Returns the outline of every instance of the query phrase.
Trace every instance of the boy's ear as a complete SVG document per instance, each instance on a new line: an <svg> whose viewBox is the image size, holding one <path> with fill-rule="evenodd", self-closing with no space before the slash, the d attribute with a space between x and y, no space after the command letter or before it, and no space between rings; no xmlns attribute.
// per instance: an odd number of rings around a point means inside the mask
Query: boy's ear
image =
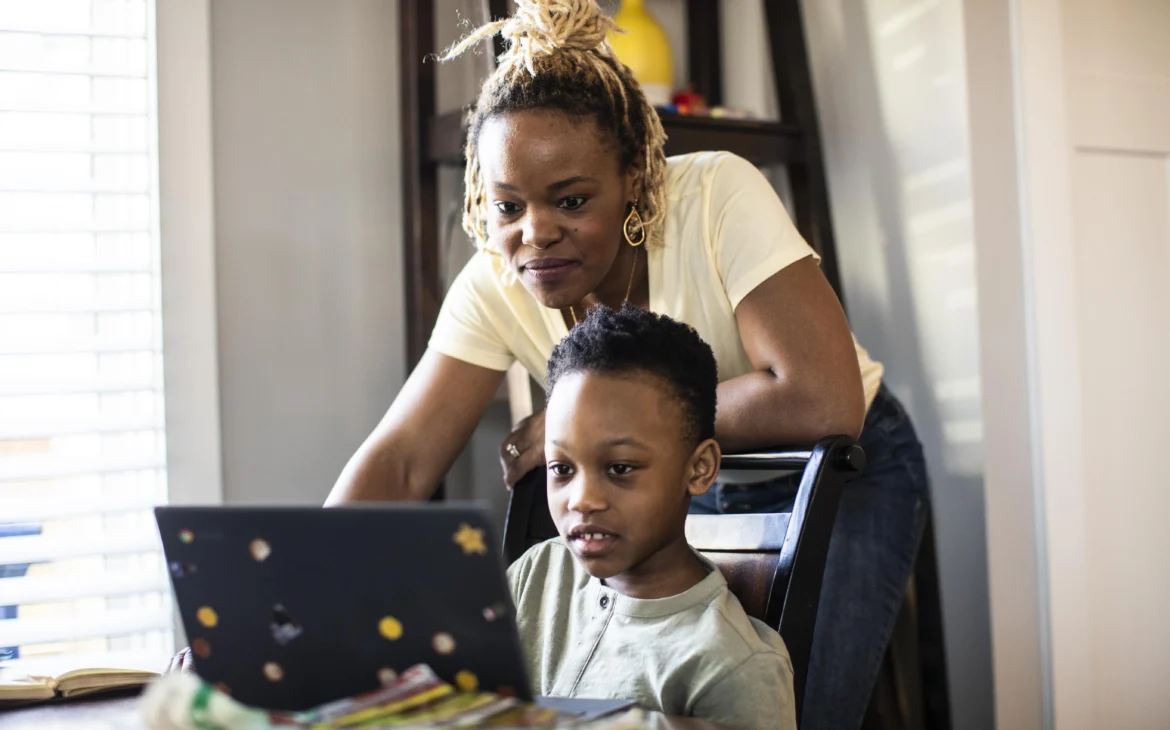
<svg viewBox="0 0 1170 730"><path fill-rule="evenodd" d="M692 454L690 468L688 476L688 492L693 498L706 493L712 486L717 478L721 461L721 451L717 442L713 439L707 439L700 444Z"/></svg>

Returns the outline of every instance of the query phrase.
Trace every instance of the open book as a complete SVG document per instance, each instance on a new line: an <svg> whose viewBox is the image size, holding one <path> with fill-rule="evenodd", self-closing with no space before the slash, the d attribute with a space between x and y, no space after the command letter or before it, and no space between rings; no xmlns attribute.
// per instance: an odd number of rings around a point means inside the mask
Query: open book
<svg viewBox="0 0 1170 730"><path fill-rule="evenodd" d="M158 676L156 672L128 669L78 669L53 677L31 676L15 676L0 670L0 709L13 706L48 701L59 698L67 699L102 692L134 689L142 686Z"/></svg>

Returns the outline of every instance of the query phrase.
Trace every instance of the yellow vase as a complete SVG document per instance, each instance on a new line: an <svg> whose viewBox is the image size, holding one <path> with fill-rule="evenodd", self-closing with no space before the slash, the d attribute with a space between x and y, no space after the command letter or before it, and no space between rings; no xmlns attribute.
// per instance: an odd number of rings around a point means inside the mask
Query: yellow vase
<svg viewBox="0 0 1170 730"><path fill-rule="evenodd" d="M652 105L662 106L670 103L673 87L673 70L670 45L665 32L652 15L645 9L643 0L624 0L614 19L624 33L610 32L609 40L620 60L629 67Z"/></svg>

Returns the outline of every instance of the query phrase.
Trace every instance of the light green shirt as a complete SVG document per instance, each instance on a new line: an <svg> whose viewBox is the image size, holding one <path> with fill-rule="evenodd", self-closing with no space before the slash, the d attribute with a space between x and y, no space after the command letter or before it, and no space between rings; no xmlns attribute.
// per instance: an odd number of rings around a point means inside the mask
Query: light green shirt
<svg viewBox="0 0 1170 730"><path fill-rule="evenodd" d="M534 546L510 567L508 574L517 610L517 622L535 692L547 696L633 699L646 708L676 715L692 716L745 730L796 730L791 661L780 635L763 623L747 616L713 563L698 555L711 572L688 591L663 599L636 599L622 595L590 576L559 538Z"/></svg>

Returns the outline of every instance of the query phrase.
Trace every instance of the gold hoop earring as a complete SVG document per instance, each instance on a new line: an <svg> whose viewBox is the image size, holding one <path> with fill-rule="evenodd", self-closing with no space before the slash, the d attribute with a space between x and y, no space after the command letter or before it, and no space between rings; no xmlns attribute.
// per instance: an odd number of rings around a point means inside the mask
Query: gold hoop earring
<svg viewBox="0 0 1170 730"><path fill-rule="evenodd" d="M635 247L642 245L646 239L646 232L644 226L643 220L638 212L636 203L633 203L627 216L623 224L623 235L625 239L630 246Z"/></svg>

